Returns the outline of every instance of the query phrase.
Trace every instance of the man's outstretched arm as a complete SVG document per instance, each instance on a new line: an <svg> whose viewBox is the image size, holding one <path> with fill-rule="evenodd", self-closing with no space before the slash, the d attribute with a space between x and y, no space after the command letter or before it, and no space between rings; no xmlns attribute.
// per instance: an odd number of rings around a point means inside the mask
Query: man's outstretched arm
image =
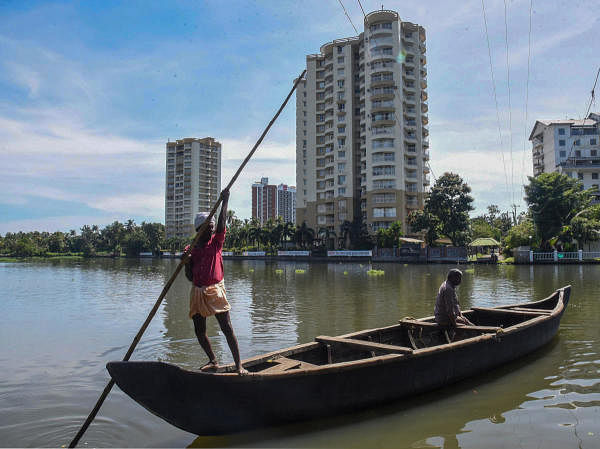
<svg viewBox="0 0 600 449"><path fill-rule="evenodd" d="M222 203L221 204L221 209L216 230L216 233L224 233L226 226L226 220L228 204L228 201L230 193L228 189L226 189L221 192Z"/></svg>

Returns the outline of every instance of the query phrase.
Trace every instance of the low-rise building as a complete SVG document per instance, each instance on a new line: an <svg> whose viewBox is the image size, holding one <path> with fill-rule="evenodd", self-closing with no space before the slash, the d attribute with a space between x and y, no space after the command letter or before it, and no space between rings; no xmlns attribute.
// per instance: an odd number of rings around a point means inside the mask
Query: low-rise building
<svg viewBox="0 0 600 449"><path fill-rule="evenodd" d="M529 138L532 143L533 172L536 177L543 173L555 172L564 173L581 181L586 189L594 186L598 188L600 184L600 115L596 113L590 113L586 119L580 120L567 119L563 120L544 120L536 121ZM596 201L600 201L600 194L596 194Z"/></svg>

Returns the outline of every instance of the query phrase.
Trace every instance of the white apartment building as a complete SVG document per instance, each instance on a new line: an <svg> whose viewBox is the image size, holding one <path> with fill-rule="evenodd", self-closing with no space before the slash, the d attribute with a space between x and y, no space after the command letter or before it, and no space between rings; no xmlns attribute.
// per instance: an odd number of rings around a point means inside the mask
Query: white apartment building
<svg viewBox="0 0 600 449"><path fill-rule="evenodd" d="M578 178L586 189L600 185L600 114L591 113L585 120L548 120L536 121L529 138L532 143L533 169L534 177L542 173L555 172L564 173L574 178ZM596 202L600 201L600 195L596 195Z"/></svg>
<svg viewBox="0 0 600 449"><path fill-rule="evenodd" d="M296 175L297 191L296 224L305 223L314 230L327 226L339 235L341 223L361 217L371 233L399 219L408 233L407 217L412 211L423 207L424 193L429 185L428 115L425 29L418 25L402 21L396 11L380 10L368 14L364 21L364 31L360 36L338 39L323 45L319 54L307 55L307 72L296 91Z"/></svg>
<svg viewBox="0 0 600 449"><path fill-rule="evenodd" d="M281 216L284 222L296 223L296 190L295 186L289 186L285 184L279 184L277 187L276 208L277 212L277 216Z"/></svg>
<svg viewBox="0 0 600 449"><path fill-rule="evenodd" d="M172 142L167 142L166 147L165 213L166 237L187 237L195 233L193 223L195 215L199 212L209 212L220 195L221 187L221 144L211 137L201 138L186 138Z"/></svg>

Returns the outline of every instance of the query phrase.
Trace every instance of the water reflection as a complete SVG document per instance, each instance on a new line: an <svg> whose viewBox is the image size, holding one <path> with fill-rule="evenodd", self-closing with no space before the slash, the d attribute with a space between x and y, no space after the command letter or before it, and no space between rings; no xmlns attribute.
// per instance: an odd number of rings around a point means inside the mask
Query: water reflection
<svg viewBox="0 0 600 449"><path fill-rule="evenodd" d="M464 280L458 291L462 307L497 305L544 297L560 286L573 284L572 297L558 336L552 344L532 356L477 378L393 405L343 417L218 439L194 438L146 412L115 388L85 438L90 446L195 446L398 447L550 447L598 447L600 400L600 333L596 318L600 313L597 289L600 265L547 266L463 266ZM6 368L0 375L0 433L6 446L56 446L66 443L86 416L108 378L103 364L121 358L179 261L153 260L96 259L81 261L53 261L18 264L0 264L1 303L3 312L0 316L0 363ZM331 335L393 324L405 316L418 317L432 315L437 290L451 265L263 263L259 261L225 262L225 274L233 321L243 358L313 340L317 334ZM164 360L193 370L206 359L196 340L188 311L189 282L180 274L132 357L136 359ZM208 319L208 334L219 358L227 363L232 357L215 319ZM385 270L384 276L367 276L369 268Z"/></svg>

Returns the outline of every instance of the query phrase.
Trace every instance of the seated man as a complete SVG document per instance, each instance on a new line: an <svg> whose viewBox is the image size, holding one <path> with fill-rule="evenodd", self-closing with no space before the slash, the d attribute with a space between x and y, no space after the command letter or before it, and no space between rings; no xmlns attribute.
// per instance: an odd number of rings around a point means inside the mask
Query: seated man
<svg viewBox="0 0 600 449"><path fill-rule="evenodd" d="M447 276L447 280L442 283L439 289L435 306L435 321L441 326L447 328L453 328L459 325L473 325L461 312L455 288L462 282L462 272L457 269L451 269Z"/></svg>

